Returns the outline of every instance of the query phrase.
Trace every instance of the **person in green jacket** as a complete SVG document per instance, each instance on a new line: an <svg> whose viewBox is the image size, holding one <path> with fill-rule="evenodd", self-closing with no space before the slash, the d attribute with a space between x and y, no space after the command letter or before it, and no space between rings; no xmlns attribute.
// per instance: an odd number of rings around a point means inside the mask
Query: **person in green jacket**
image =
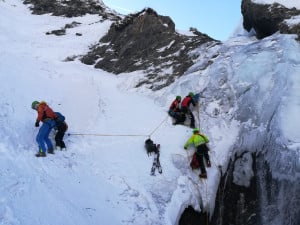
<svg viewBox="0 0 300 225"><path fill-rule="evenodd" d="M194 128L196 129L193 129L193 134L187 141L184 146L184 149L187 150L189 146L193 144L195 146L196 150L197 160L198 160L201 172L202 173L198 176L201 178L207 178L207 176L206 169L205 169L203 157L206 159L207 163L207 167L210 167L211 165L208 153L209 149L206 144L207 143L209 142L208 138L204 135L199 133L199 129L198 128Z"/></svg>

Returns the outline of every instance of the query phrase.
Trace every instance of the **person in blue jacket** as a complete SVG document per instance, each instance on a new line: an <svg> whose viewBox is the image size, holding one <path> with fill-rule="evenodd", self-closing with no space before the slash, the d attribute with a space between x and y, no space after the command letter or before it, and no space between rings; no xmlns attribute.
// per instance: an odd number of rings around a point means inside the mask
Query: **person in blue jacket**
<svg viewBox="0 0 300 225"><path fill-rule="evenodd" d="M56 145L56 149L65 150L66 148L65 142L63 140L66 130L67 132L68 127L67 123L65 121L65 117L59 112L55 112L57 119L55 120L55 124L54 129L57 131L55 137Z"/></svg>

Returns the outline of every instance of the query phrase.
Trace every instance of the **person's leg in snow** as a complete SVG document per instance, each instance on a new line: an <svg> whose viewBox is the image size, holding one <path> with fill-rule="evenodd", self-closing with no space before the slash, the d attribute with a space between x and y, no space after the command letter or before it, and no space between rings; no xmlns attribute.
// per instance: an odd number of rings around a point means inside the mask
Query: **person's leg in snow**
<svg viewBox="0 0 300 225"><path fill-rule="evenodd" d="M204 156L205 160L206 158L207 167L211 167L211 164L208 152L209 150L209 149L206 144L204 144L203 150Z"/></svg>
<svg viewBox="0 0 300 225"><path fill-rule="evenodd" d="M60 127L59 126L56 134L55 137L56 144L56 148L60 148L60 150L66 149L65 142L64 144L63 138L67 129L67 126L64 122Z"/></svg>
<svg viewBox="0 0 300 225"><path fill-rule="evenodd" d="M199 164L201 172L201 174L199 174L199 177L202 178L207 178L207 175L206 170L204 164L204 154L203 147L204 149L203 145L201 145L197 147L197 157Z"/></svg>
<svg viewBox="0 0 300 225"><path fill-rule="evenodd" d="M42 156L42 157L46 156L46 146L47 144L48 152L48 153L53 154L53 146L51 140L49 139L49 135L52 128L51 122L43 122L42 126L40 128L38 133L36 137L36 141L38 142L39 149L39 153L36 155L37 157ZM55 122L52 119L53 123Z"/></svg>
<svg viewBox="0 0 300 225"><path fill-rule="evenodd" d="M188 113L190 118L191 123L190 121L190 126L191 128L195 128L195 119L193 114L191 110L190 109Z"/></svg>

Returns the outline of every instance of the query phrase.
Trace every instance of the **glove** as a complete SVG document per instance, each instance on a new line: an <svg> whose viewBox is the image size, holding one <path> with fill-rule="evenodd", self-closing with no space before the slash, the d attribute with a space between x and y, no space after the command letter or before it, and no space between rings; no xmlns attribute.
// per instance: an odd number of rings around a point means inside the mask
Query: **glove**
<svg viewBox="0 0 300 225"><path fill-rule="evenodd" d="M39 127L39 121L36 121L35 126L35 127Z"/></svg>

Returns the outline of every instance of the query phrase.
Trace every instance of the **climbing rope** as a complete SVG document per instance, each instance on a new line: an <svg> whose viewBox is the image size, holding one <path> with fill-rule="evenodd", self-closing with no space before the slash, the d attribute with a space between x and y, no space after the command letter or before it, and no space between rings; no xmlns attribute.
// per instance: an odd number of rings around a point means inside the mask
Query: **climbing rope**
<svg viewBox="0 0 300 225"><path fill-rule="evenodd" d="M68 136L72 135L85 136L113 136L130 137L148 137L150 138L164 122L168 119L168 114L151 133L147 135L145 134L113 134L97 133L69 133L67 134Z"/></svg>
<svg viewBox="0 0 300 225"><path fill-rule="evenodd" d="M68 133L68 136L72 135L87 136L141 136L146 137L150 135L138 134L102 134L98 133L100 134L96 133Z"/></svg>
<svg viewBox="0 0 300 225"><path fill-rule="evenodd" d="M155 132L156 132L157 129L168 119L169 115L167 115L164 120L162 120L160 124L150 133L149 137L151 137L151 135Z"/></svg>
<svg viewBox="0 0 300 225"><path fill-rule="evenodd" d="M220 188L221 188L219 184L218 196L219 194L218 198L219 196L219 210L220 224L223 224L222 220L222 216L221 203L222 198L221 200L221 195L220 191L221 193ZM218 167L220 174L220 180L222 177L222 167L220 166Z"/></svg>
<svg viewBox="0 0 300 225"><path fill-rule="evenodd" d="M200 106L199 102L197 102L196 106L197 116L198 122L199 132L200 130L200 108L199 104Z"/></svg>
<svg viewBox="0 0 300 225"><path fill-rule="evenodd" d="M206 200L208 203L208 194L207 181L205 181L206 191ZM209 213L208 206L207 204L207 214L206 212L207 218L206 219L207 225L209 225L209 216L208 211Z"/></svg>

